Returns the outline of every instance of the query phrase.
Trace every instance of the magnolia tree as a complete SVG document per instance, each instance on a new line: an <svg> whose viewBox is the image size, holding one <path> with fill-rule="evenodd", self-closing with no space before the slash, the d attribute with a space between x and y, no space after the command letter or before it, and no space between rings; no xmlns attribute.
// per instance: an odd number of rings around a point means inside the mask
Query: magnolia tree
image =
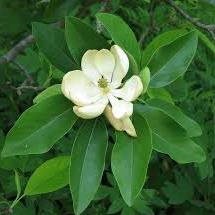
<svg viewBox="0 0 215 215"><path fill-rule="evenodd" d="M104 171L112 171L115 181L114 186L118 187L123 200L122 205L135 206L142 202L141 193L147 178L148 165L153 151L167 154L175 161L181 164L194 162L200 163L205 160L204 150L191 139L201 135L201 128L197 123L182 112L174 103L165 87L177 80L185 73L195 54L198 42L196 30L183 28L166 32L153 39L150 44L145 44L146 48L141 50L133 32L129 27L120 17L106 13L100 13L95 16L103 29L99 35L93 28L75 17L67 17L65 21L65 31L56 27L40 23L33 23L33 35L40 51L55 68L54 72L58 75L59 84L51 86L35 97L33 106L26 110L8 133L2 153L3 157L18 155L40 154L48 152L59 139L66 135L72 135L73 143L72 149L65 154L57 156L43 163L31 176L24 191L19 188L19 178L16 172L16 179L18 190L17 197L11 206L12 209L23 197L52 192L69 184L75 214L81 214L87 207L91 201L107 194L110 188L102 186L102 178ZM165 99L160 99L161 93Z"/></svg>

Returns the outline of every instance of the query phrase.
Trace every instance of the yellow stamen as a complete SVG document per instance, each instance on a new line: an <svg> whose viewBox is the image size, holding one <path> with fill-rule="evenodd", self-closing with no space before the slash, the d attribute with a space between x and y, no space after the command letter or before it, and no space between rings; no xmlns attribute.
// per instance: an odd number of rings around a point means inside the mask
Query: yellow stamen
<svg viewBox="0 0 215 215"><path fill-rule="evenodd" d="M103 78L101 78L100 80L99 78L98 85L100 88L107 88L108 86L108 84L107 79Z"/></svg>

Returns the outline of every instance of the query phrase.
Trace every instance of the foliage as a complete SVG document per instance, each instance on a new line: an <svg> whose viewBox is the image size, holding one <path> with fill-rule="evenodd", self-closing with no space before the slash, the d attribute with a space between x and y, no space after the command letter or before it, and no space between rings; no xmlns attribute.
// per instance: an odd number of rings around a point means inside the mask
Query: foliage
<svg viewBox="0 0 215 215"><path fill-rule="evenodd" d="M213 174L214 160L214 105L215 87L214 66L215 44L210 34L191 24L163 1L147 0L82 1L58 0L37 1L1 0L0 5L0 56L3 55L28 34L33 34L35 41L8 64L0 64L0 214L120 214L124 215L137 214L151 215L156 214L199 214L205 215L214 213L215 191L213 186L215 179ZM114 43L118 44L128 53L130 64L129 76L136 73L145 78L146 65L150 70L151 78L145 82L148 87L146 94L142 95L135 104L133 120L138 135L137 139L130 137L124 133L116 131L101 117L91 120L82 120L73 113L71 103L61 94L60 85L63 75L70 70L79 69L81 57L86 50L108 48ZM212 1L190 1L174 1L177 5L192 16L199 17L202 22L215 23L215 8Z"/></svg>

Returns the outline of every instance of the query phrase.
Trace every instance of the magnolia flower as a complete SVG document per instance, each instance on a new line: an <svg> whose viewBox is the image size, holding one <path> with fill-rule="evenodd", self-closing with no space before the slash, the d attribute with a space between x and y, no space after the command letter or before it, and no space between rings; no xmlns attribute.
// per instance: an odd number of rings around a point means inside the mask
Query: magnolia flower
<svg viewBox="0 0 215 215"><path fill-rule="evenodd" d="M136 132L134 127L130 118L133 112L133 105L131 102L137 99L143 90L143 86L140 78L136 75L133 76L122 85L122 79L126 76L129 68L129 61L125 52L117 45L113 45L110 50L105 49L99 50L90 50L86 51L82 58L81 65L81 70L76 70L66 73L62 82L61 88L64 95L76 105L73 108L74 113L78 116L85 119L90 119L100 116L103 112L111 124L116 130L125 131L132 136L136 136Z"/></svg>

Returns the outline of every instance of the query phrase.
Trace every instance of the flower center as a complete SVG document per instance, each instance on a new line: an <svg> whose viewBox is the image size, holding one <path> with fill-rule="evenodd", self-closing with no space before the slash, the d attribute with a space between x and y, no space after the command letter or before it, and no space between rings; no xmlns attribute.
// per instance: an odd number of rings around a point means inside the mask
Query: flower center
<svg viewBox="0 0 215 215"><path fill-rule="evenodd" d="M98 80L98 86L101 88L107 88L108 86L108 84L107 79L103 78L102 78Z"/></svg>
<svg viewBox="0 0 215 215"><path fill-rule="evenodd" d="M105 94L109 92L108 82L107 79L106 79L102 77L102 79L101 77L98 81L98 85L101 89L102 87L102 90Z"/></svg>

